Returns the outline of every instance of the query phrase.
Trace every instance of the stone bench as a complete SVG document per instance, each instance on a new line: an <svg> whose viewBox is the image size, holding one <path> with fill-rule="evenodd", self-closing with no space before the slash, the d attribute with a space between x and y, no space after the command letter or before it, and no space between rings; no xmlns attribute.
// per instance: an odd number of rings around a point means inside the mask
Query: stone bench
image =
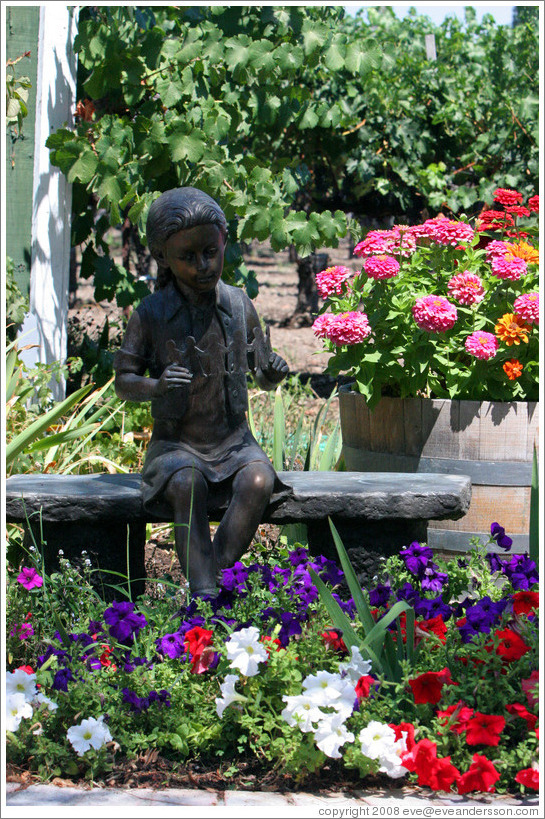
<svg viewBox="0 0 545 819"><path fill-rule="evenodd" d="M425 541L428 520L459 519L468 511L471 497L470 477L439 474L424 474L290 471L278 473L281 480L293 488L293 495L268 505L261 522L274 524L303 523L307 525L309 547L313 553L336 557L329 530L328 517L334 521L347 548L364 552L369 556L369 573L380 558L394 553L414 540ZM163 522L143 509L140 473L124 474L62 475L30 474L12 475L6 482L6 522L27 524L26 543L31 542L30 531L38 544L42 539L45 566L49 572L58 566L58 552L61 548L65 557L77 565L82 561L81 552L85 550L94 567L100 568L99 582L106 584L121 582L121 578L107 573L116 572L131 579L131 594L136 595L143 591L145 579L145 561L146 523ZM219 521L225 509L208 509L210 520Z"/></svg>

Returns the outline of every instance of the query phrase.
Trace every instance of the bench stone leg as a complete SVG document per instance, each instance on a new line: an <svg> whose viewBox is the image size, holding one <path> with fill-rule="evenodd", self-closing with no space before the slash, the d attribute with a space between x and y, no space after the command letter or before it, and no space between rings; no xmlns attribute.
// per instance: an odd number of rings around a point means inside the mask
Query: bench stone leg
<svg viewBox="0 0 545 819"><path fill-rule="evenodd" d="M362 586L369 584L375 575L380 574L381 566L387 557L394 555L414 541L425 542L427 537L427 520L391 520L369 521L352 521L340 519L333 519L357 576ZM327 521L313 521L308 524L308 534L309 548L314 557L321 554L339 563L338 554Z"/></svg>
<svg viewBox="0 0 545 819"><path fill-rule="evenodd" d="M39 549L42 536L42 545L46 572L50 573L59 569L59 550L62 550L64 558L81 570L86 557L91 561L91 568L98 570L91 575L91 581L96 590L106 601L127 599L125 595L111 588L111 585L118 585L129 591L133 600L145 591L145 559L146 523L129 523L122 521L111 520L98 522L53 522L31 523L34 538ZM25 538L26 545L32 542L30 535L27 531ZM129 570L127 573L127 544L129 557ZM81 555L84 550L88 555ZM126 581L130 576L130 584Z"/></svg>

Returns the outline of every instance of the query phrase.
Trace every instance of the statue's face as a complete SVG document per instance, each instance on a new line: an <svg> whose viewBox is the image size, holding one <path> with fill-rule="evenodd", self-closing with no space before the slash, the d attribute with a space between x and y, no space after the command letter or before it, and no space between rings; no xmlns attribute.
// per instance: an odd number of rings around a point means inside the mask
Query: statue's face
<svg viewBox="0 0 545 819"><path fill-rule="evenodd" d="M169 267L176 281L199 293L203 293L213 290L220 279L223 267L225 243L223 235L217 225L211 224L205 224L182 230L172 235L166 240L161 260Z"/></svg>

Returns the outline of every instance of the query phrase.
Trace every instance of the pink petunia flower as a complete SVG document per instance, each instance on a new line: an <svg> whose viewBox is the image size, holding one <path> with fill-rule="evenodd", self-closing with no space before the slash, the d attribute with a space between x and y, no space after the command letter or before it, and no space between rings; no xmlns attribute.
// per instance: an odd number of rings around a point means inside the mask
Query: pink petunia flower
<svg viewBox="0 0 545 819"><path fill-rule="evenodd" d="M516 257L502 257L498 256L492 259L492 274L501 279L516 280L527 273L527 264L523 259Z"/></svg>
<svg viewBox="0 0 545 819"><path fill-rule="evenodd" d="M468 305L479 303L484 298L485 292L482 282L478 275L466 270L454 276L450 279L447 285L449 293L453 298L461 304Z"/></svg>
<svg viewBox="0 0 545 819"><path fill-rule="evenodd" d="M528 323L539 325L539 292L532 292L530 293L523 294L516 299L514 303L514 312Z"/></svg>
<svg viewBox="0 0 545 819"><path fill-rule="evenodd" d="M25 589L30 590L33 588L41 587L43 584L43 579L37 572L35 568L29 568L23 567L17 578L17 580Z"/></svg>
<svg viewBox="0 0 545 819"><path fill-rule="evenodd" d="M466 352L479 359L486 360L492 358L496 355L499 346L496 338L493 334L483 331L476 331L466 338L465 345Z"/></svg>
<svg viewBox="0 0 545 819"><path fill-rule="evenodd" d="M397 260L391 256L383 254L378 256L372 256L367 258L364 263L364 269L368 276L375 279L383 279L395 277L399 273L400 266Z"/></svg>
<svg viewBox="0 0 545 819"><path fill-rule="evenodd" d="M457 312L456 307L445 298L441 296L431 294L417 299L412 311L415 321L420 328L429 332L445 332L453 327L457 319Z"/></svg>
<svg viewBox="0 0 545 819"><path fill-rule="evenodd" d="M354 274L349 268L337 265L326 269L320 272L316 276L316 283L318 291L322 299L326 299L332 294L341 295L344 283Z"/></svg>
<svg viewBox="0 0 545 819"><path fill-rule="evenodd" d="M338 315L332 316L326 327L326 337L338 346L356 344L361 342L367 338L371 333L371 328L368 322L367 314L356 311L351 311Z"/></svg>

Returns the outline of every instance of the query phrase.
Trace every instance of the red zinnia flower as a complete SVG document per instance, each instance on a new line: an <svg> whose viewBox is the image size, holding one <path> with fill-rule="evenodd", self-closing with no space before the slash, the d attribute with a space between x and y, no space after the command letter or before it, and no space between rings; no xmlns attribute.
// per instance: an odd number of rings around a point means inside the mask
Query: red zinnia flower
<svg viewBox="0 0 545 819"><path fill-rule="evenodd" d="M539 771L537 767L529 767L518 772L515 777L515 781L525 786L539 791Z"/></svg>
<svg viewBox="0 0 545 819"><path fill-rule="evenodd" d="M511 189L507 189L497 188L493 195L493 200L499 202L505 206L515 205L523 201L523 194Z"/></svg>
<svg viewBox="0 0 545 819"><path fill-rule="evenodd" d="M530 216L530 210L523 206L517 205L506 207L506 211L516 216L521 217L526 217Z"/></svg>
<svg viewBox="0 0 545 819"><path fill-rule="evenodd" d="M500 642L495 651L507 662L515 661L519 659L531 649L526 645L522 639L517 633L510 629L505 629L495 631L496 636L500 638Z"/></svg>
<svg viewBox="0 0 545 819"><path fill-rule="evenodd" d="M438 672L425 672L417 677L408 681L413 692L414 700L416 704L426 703L437 704L441 698L443 685L448 684L455 684L451 678L450 671L447 667Z"/></svg>
<svg viewBox="0 0 545 819"><path fill-rule="evenodd" d="M466 741L468 745L475 745L482 744L495 746L499 744L500 735L505 726L505 718L498 715L489 715L475 711L473 717L467 721L466 728Z"/></svg>
<svg viewBox="0 0 545 819"><path fill-rule="evenodd" d="M506 706L506 711L513 716L523 718L526 722L529 730L534 730L538 717L527 710L525 706L517 702Z"/></svg>
<svg viewBox="0 0 545 819"><path fill-rule="evenodd" d="M519 615L523 614L527 615L538 609L539 603L539 596L538 592L528 591L519 591L514 594L512 598L513 600L513 610L515 614Z"/></svg>
<svg viewBox="0 0 545 819"><path fill-rule="evenodd" d="M535 195L528 200L528 207L531 211L538 212L539 210L539 195Z"/></svg>
<svg viewBox="0 0 545 819"><path fill-rule="evenodd" d="M495 793L494 783L501 777L492 762L485 757L477 753L473 755L473 761L468 771L459 778L457 785L458 794L464 794L471 791L478 791L490 793Z"/></svg>

